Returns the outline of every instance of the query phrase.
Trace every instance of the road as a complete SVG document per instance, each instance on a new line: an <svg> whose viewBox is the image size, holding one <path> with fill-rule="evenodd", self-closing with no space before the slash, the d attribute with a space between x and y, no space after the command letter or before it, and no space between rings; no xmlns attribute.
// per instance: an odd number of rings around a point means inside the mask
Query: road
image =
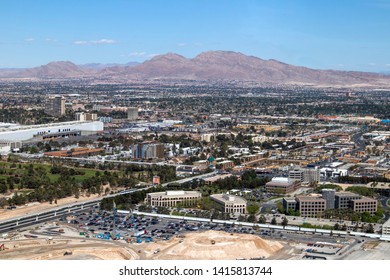
<svg viewBox="0 0 390 280"><path fill-rule="evenodd" d="M121 191L117 193L92 199L88 201L84 202L80 202L72 203L66 205L60 206L56 208L32 214L26 216L13 218L1 221L0 224L0 233L2 233L20 228L26 227L55 219L60 216L69 215L74 212L80 212L88 210L94 207L99 205L101 200L105 198L109 198L119 196L119 195L130 194L138 191L147 190L153 187L155 187L152 185L146 187L137 189L132 189ZM215 171L213 172L204 174L171 182L163 184L164 187L168 185L168 184L177 183L181 184L195 179L199 179L209 177L218 173Z"/></svg>
<svg viewBox="0 0 390 280"><path fill-rule="evenodd" d="M152 162L132 161L111 160L105 159L93 158L95 159L87 158L67 157L60 157L46 156L43 158L50 159L60 159L77 161L82 162L104 163L124 164L145 165L158 165L162 166L183 167L196 167L192 165L177 164L173 164L162 162L152 163Z"/></svg>

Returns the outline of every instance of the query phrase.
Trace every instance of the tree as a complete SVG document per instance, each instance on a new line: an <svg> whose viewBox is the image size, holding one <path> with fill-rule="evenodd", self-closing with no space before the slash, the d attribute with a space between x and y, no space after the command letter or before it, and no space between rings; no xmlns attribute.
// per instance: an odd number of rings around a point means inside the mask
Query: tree
<svg viewBox="0 0 390 280"><path fill-rule="evenodd" d="M1 183L0 181L0 193L6 193L8 188L7 187L6 183L2 181Z"/></svg>
<svg viewBox="0 0 390 280"><path fill-rule="evenodd" d="M256 204L252 204L254 205L249 205L247 206L247 210L248 214L249 214L253 215L257 213L259 209L259 206Z"/></svg>
<svg viewBox="0 0 390 280"><path fill-rule="evenodd" d="M285 217L283 217L281 225L285 227L286 226L288 225L288 219Z"/></svg>
<svg viewBox="0 0 390 280"><path fill-rule="evenodd" d="M271 225L276 225L277 224L276 219L274 216L271 221Z"/></svg>
<svg viewBox="0 0 390 280"><path fill-rule="evenodd" d="M340 226L337 222L334 226L334 230L339 230L340 228Z"/></svg>
<svg viewBox="0 0 390 280"><path fill-rule="evenodd" d="M374 233L375 231L373 226L370 222L366 228L366 233Z"/></svg>
<svg viewBox="0 0 390 280"><path fill-rule="evenodd" d="M6 198L2 197L1 199L0 197L0 207L3 208L8 205L8 202Z"/></svg>
<svg viewBox="0 0 390 280"><path fill-rule="evenodd" d="M247 220L247 221L251 223L255 223L256 221L256 216L254 214L250 214Z"/></svg>
<svg viewBox="0 0 390 280"><path fill-rule="evenodd" d="M257 221L261 224L266 224L267 220L265 216L263 215L262 214L259 218L259 221Z"/></svg>

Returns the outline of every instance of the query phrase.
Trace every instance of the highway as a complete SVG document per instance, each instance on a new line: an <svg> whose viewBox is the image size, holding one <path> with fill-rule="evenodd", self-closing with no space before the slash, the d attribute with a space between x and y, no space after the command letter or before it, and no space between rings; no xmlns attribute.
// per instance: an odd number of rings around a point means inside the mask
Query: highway
<svg viewBox="0 0 390 280"><path fill-rule="evenodd" d="M82 202L78 202L56 207L56 208L31 214L25 216L13 218L1 221L0 222L0 233L8 232L8 231L26 227L45 222L55 219L59 217L69 215L73 213L82 212L86 211L94 207L99 205L101 200L105 198L109 198L117 196L126 194L130 194L138 191L147 190L155 186L152 185L146 187L137 189L132 189L121 191L117 193L92 199L88 201ZM179 184L184 183L190 181L194 179L199 179L209 177L218 173L215 171L213 172L204 174L171 182L161 185L164 187L170 184L178 183Z"/></svg>
<svg viewBox="0 0 390 280"><path fill-rule="evenodd" d="M45 156L46 159L57 159L70 160L82 162L104 163L125 164L144 165L144 166L148 165L149 166L153 165L162 166L183 167L190 167L192 168L196 166L191 165L177 164L173 164L162 162L153 163L153 162L132 161L113 160L94 158L87 158L67 157L63 157Z"/></svg>

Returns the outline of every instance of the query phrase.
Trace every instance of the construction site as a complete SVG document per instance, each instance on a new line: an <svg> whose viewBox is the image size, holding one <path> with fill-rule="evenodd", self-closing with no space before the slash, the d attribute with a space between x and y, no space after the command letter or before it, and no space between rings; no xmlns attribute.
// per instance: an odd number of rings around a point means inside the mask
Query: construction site
<svg viewBox="0 0 390 280"><path fill-rule="evenodd" d="M308 237L315 241L307 243L302 240L277 240L269 238L264 239L255 234L230 233L223 231L210 230L194 232L188 232L167 238L162 237L154 238L142 236L123 238L102 238L97 235L92 236L82 232L72 224L54 222L45 224L21 231L2 235L0 239L0 259L9 260L237 260L250 259L255 260L272 259L279 259L283 260L294 259L390 259L390 243L370 241L364 242L353 239L339 240L333 243L318 241L314 238Z"/></svg>
<svg viewBox="0 0 390 280"><path fill-rule="evenodd" d="M13 234L3 235L0 245L0 259L39 260L57 260L61 259L92 260L122 260L143 259L147 260L154 259L208 259L217 260L228 259L232 260L246 258L263 259L272 257L277 252L283 249L283 245L276 241L266 241L257 236L246 234L230 234L225 232L211 231L196 233L188 233L168 239L156 239L152 241L145 239L137 244L137 239L132 238L116 240L109 240L81 235L77 228L63 224L54 223L40 226L30 230L22 231Z"/></svg>
<svg viewBox="0 0 390 280"><path fill-rule="evenodd" d="M141 215L136 215L131 211L117 211L115 204L112 211L104 211L97 208L83 212L70 214L56 218L52 221L28 226L22 229L13 230L2 234L0 238L0 259L31 260L237 260L250 260L327 259L334 260L343 259L390 259L390 242L368 239L363 237L345 236L311 232L296 232L283 229L278 230L247 226L195 221L174 218L152 217Z"/></svg>

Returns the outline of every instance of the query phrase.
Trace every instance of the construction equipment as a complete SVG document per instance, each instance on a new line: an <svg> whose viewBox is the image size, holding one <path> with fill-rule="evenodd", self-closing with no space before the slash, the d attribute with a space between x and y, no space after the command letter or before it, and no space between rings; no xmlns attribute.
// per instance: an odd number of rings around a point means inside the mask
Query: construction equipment
<svg viewBox="0 0 390 280"><path fill-rule="evenodd" d="M72 255L72 252L70 251L65 251L63 255L65 256L70 255Z"/></svg>
<svg viewBox="0 0 390 280"><path fill-rule="evenodd" d="M215 244L215 240L211 240L211 244L214 245Z"/></svg>
<svg viewBox="0 0 390 280"><path fill-rule="evenodd" d="M1 244L0 247L0 251L4 251L6 249L4 244Z"/></svg>

